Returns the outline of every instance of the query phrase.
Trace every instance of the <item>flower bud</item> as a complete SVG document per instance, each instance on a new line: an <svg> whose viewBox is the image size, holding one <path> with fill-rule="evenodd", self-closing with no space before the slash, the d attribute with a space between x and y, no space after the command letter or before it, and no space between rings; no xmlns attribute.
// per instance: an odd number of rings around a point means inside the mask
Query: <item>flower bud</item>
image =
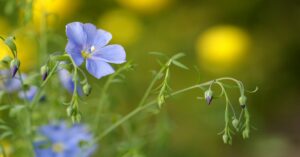
<svg viewBox="0 0 300 157"><path fill-rule="evenodd" d="M249 129L245 129L244 131L243 129L242 135L244 139L249 138L249 132L250 134Z"/></svg>
<svg viewBox="0 0 300 157"><path fill-rule="evenodd" d="M161 107L165 102L165 96L163 94L159 96L158 99L158 107L161 108Z"/></svg>
<svg viewBox="0 0 300 157"><path fill-rule="evenodd" d="M14 77L19 69L20 65L20 61L18 59L14 59L10 62L10 66L12 77Z"/></svg>
<svg viewBox="0 0 300 157"><path fill-rule="evenodd" d="M226 145L229 141L229 138L227 134L223 134L222 139L223 137L223 141Z"/></svg>
<svg viewBox="0 0 300 157"><path fill-rule="evenodd" d="M41 67L40 72L42 76L42 80L45 81L47 79L48 75L49 68L45 65Z"/></svg>
<svg viewBox="0 0 300 157"><path fill-rule="evenodd" d="M207 104L210 105L212 101L213 97L213 93L211 89L209 89L205 91L205 99Z"/></svg>
<svg viewBox="0 0 300 157"><path fill-rule="evenodd" d="M232 122L233 127L236 129L238 129L239 120L235 118L234 118Z"/></svg>
<svg viewBox="0 0 300 157"><path fill-rule="evenodd" d="M92 88L90 84L86 83L87 84L84 84L83 88L83 92L86 96L90 95Z"/></svg>
<svg viewBox="0 0 300 157"><path fill-rule="evenodd" d="M240 96L239 100L240 106L244 109L246 106L247 97L243 95L241 96Z"/></svg>
<svg viewBox="0 0 300 157"><path fill-rule="evenodd" d="M73 110L72 106L67 107L67 108L66 112L67 110L67 115L70 116L73 114Z"/></svg>

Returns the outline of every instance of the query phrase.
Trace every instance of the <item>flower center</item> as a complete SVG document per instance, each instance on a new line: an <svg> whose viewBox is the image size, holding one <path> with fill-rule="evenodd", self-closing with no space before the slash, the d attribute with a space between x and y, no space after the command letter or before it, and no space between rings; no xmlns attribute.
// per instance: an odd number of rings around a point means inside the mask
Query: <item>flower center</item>
<svg viewBox="0 0 300 157"><path fill-rule="evenodd" d="M53 143L52 149L54 152L59 153L63 152L64 148L64 145L61 143L55 143L54 145Z"/></svg>
<svg viewBox="0 0 300 157"><path fill-rule="evenodd" d="M81 53L84 59L85 59L89 58L91 54L85 51L82 51Z"/></svg>
<svg viewBox="0 0 300 157"><path fill-rule="evenodd" d="M85 58L86 59L90 57L93 52L95 51L95 47L93 46L91 46L89 50L85 50L81 52L81 53L84 59Z"/></svg>

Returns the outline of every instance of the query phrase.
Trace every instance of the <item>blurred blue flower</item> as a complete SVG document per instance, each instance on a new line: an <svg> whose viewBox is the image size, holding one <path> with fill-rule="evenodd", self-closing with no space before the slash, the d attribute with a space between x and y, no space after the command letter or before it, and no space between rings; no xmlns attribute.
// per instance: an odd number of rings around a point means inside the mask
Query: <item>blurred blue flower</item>
<svg viewBox="0 0 300 157"><path fill-rule="evenodd" d="M114 69L107 63L111 63L120 64L126 62L126 55L125 51L123 47L119 45L107 45L110 40L111 40L112 36L110 33L100 29L97 29L94 25L89 23L85 24L78 22L74 22L66 25L66 34L68 38L68 42L65 50L72 58L77 66L80 66L86 58L86 68L90 74L99 79L104 76L108 75L114 72Z"/></svg>
<svg viewBox="0 0 300 157"><path fill-rule="evenodd" d="M0 73L0 90L4 90L6 92L10 93L15 92L21 89L21 82L19 77L17 77L11 78L10 72L6 70L1 70ZM27 76L23 74L21 75L22 79L23 79Z"/></svg>
<svg viewBox="0 0 300 157"><path fill-rule="evenodd" d="M70 93L73 93L74 89L74 85L73 76L70 72L64 69L60 69L58 72L58 74L60 81L65 89L68 89L66 90ZM83 92L81 86L80 86L78 87L77 88L77 92L81 97L83 94Z"/></svg>
<svg viewBox="0 0 300 157"><path fill-rule="evenodd" d="M82 143L91 141L93 137L88 131L88 129L83 125L79 124L75 124L69 127L65 122L60 122L56 124L45 125L39 128L39 132L42 136L46 138L45 140L38 141L34 143L34 146L36 157L88 157L92 155L96 148L96 144L92 146L87 144L82 146L81 147Z"/></svg>
<svg viewBox="0 0 300 157"><path fill-rule="evenodd" d="M38 88L35 86L31 86L28 90L24 92L25 91L20 91L19 93L19 97L23 99L28 99L26 100L32 101L34 97L36 94Z"/></svg>

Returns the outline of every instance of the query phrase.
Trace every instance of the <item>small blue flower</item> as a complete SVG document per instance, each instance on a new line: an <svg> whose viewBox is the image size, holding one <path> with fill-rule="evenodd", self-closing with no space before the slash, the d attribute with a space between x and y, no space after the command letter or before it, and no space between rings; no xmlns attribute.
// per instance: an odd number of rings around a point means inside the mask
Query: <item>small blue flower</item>
<svg viewBox="0 0 300 157"><path fill-rule="evenodd" d="M44 140L38 141L34 143L34 146L36 157L88 157L92 155L96 148L96 145L87 147L87 145L83 146L80 146L80 143L85 142L89 142L92 140L93 136L89 133L87 128L83 125L79 124L75 124L69 127L67 125L65 122L60 122L56 124L45 125L39 128L39 133L46 139Z"/></svg>
<svg viewBox="0 0 300 157"><path fill-rule="evenodd" d="M73 76L70 72L64 69L60 69L58 72L58 74L60 81L65 89L68 89L66 90L70 93L73 93L74 89L74 85ZM81 86L78 86L77 88L77 92L81 97L83 94L83 92Z"/></svg>
<svg viewBox="0 0 300 157"><path fill-rule="evenodd" d="M21 89L21 82L19 77L17 77L11 78L10 73L10 72L6 70L2 70L1 72L0 70L0 90L3 90L8 93L12 93L17 91ZM22 79L23 79L27 77L23 74L21 75Z"/></svg>
<svg viewBox="0 0 300 157"><path fill-rule="evenodd" d="M126 62L126 55L125 51L123 47L119 45L107 45L110 40L111 40L112 36L110 33L100 29L97 29L94 25L89 23L85 24L78 22L73 22L66 25L66 34L68 38L68 42L65 50L72 58L77 66L80 66L86 59L86 68L89 73L95 77L99 79L104 76L114 73L114 69L107 63L111 63L120 64Z"/></svg>
<svg viewBox="0 0 300 157"><path fill-rule="evenodd" d="M37 92L37 89L39 89L35 86L31 86L28 90L24 92L22 91L19 92L19 97L23 99L28 99L26 100L32 101Z"/></svg>

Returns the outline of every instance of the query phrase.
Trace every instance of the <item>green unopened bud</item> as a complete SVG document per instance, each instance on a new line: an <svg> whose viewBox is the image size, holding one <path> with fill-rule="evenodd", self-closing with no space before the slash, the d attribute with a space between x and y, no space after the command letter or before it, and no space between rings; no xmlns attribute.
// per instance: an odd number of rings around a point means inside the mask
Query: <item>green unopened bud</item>
<svg viewBox="0 0 300 157"><path fill-rule="evenodd" d="M239 120L235 118L234 120L233 118L232 124L235 129L238 129Z"/></svg>
<svg viewBox="0 0 300 157"><path fill-rule="evenodd" d="M161 108L162 104L166 103L165 102L165 96L163 94L158 97L158 101L157 104L158 102L158 107Z"/></svg>
<svg viewBox="0 0 300 157"><path fill-rule="evenodd" d="M42 76L42 79L43 81L47 79L49 70L48 66L45 65L41 67L40 72Z"/></svg>
<svg viewBox="0 0 300 157"><path fill-rule="evenodd" d="M83 88L83 92L86 96L90 95L92 88L90 84L86 83L87 84L84 84Z"/></svg>
<svg viewBox="0 0 300 157"><path fill-rule="evenodd" d="M72 106L68 106L70 107L66 107L68 108L66 109L67 113L68 116L72 116L73 112L73 110Z"/></svg>
<svg viewBox="0 0 300 157"><path fill-rule="evenodd" d="M249 138L249 133L250 133L249 129L245 129L244 131L243 129L242 135L244 139Z"/></svg>
<svg viewBox="0 0 300 157"><path fill-rule="evenodd" d="M227 144L228 144L229 140L229 138L227 134L223 134L222 138L224 143Z"/></svg>
<svg viewBox="0 0 300 157"><path fill-rule="evenodd" d="M207 104L210 105L212 101L213 97L213 93L211 89L209 89L205 91L205 99Z"/></svg>
<svg viewBox="0 0 300 157"><path fill-rule="evenodd" d="M20 65L20 61L19 60L15 58L16 59L14 59L10 62L10 66L12 77L14 77L19 69Z"/></svg>
<svg viewBox="0 0 300 157"><path fill-rule="evenodd" d="M240 95L239 102L241 107L244 108L246 107L247 97L243 95L241 97Z"/></svg>

